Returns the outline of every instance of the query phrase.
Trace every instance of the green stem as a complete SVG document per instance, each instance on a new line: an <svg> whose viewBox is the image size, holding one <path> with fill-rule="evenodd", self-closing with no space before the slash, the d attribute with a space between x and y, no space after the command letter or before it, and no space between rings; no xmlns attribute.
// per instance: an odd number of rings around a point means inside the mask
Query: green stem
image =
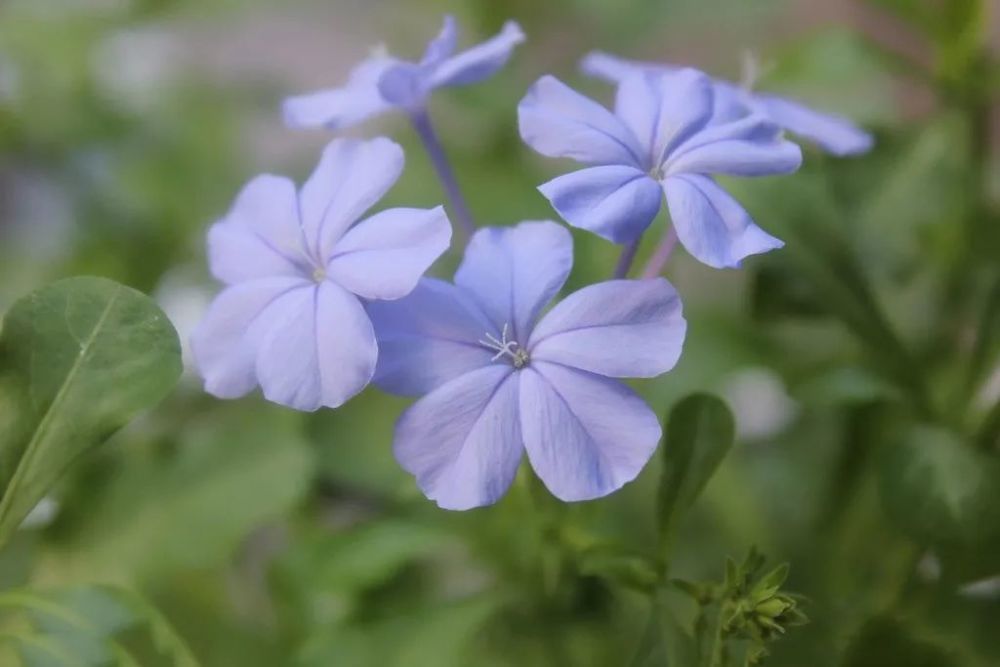
<svg viewBox="0 0 1000 667"><path fill-rule="evenodd" d="M722 605L720 604L710 648L706 656L702 656L708 660L702 660L704 667L721 667L724 643L723 636L723 621L722 617L723 611Z"/></svg>

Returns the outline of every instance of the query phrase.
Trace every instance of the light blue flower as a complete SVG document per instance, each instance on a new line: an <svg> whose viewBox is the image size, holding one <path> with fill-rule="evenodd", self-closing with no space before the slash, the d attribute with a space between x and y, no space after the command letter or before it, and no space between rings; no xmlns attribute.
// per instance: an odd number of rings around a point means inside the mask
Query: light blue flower
<svg viewBox="0 0 1000 667"><path fill-rule="evenodd" d="M784 129L813 142L827 152L839 156L861 155L871 150L874 144L873 136L842 116L818 111L790 98L751 91L746 87L719 80L714 80L716 91L716 120L730 120L752 113L763 115ZM678 67L655 63L629 60L601 52L591 52L581 61L581 68L584 73L615 83L638 71L651 72L678 71Z"/></svg>
<svg viewBox="0 0 1000 667"><path fill-rule="evenodd" d="M394 451L401 465L415 476L420 489L443 508L460 510L494 503L508 490L525 450L531 465L550 491L565 502L606 496L634 478L648 461L662 435L657 417L641 398L615 377L654 377L672 369L681 354L686 328L678 295L666 279L610 281L588 286L568 296L542 316L542 310L561 289L572 267L572 241L568 230L553 222L527 222L511 228L482 228L472 239L453 283L424 278L410 295L395 302L373 303L370 308L381 350L374 383L392 393L423 396L403 414L396 427Z"/></svg>
<svg viewBox="0 0 1000 667"><path fill-rule="evenodd" d="M353 70L344 86L289 98L283 103L283 115L288 126L297 128L320 127L343 129L395 108L414 113L423 109L431 92L440 87L468 85L484 80L504 66L517 45L524 41L524 35L517 23L509 20L496 36L465 51L455 54L457 31L453 17L446 15L441 33L429 43L420 62L410 62L384 54L376 55L363 62Z"/></svg>
<svg viewBox="0 0 1000 667"><path fill-rule="evenodd" d="M782 243L755 225L745 210L713 180L712 175L760 176L793 172L801 165L801 149L782 138L780 128L757 114L731 122L714 123L715 88L708 77L692 69L663 73L634 72L620 83L613 113L549 75L541 78L519 104L519 126L523 140L542 155L569 158L592 166L554 179L538 188L569 224L588 230L618 244L635 241L655 218L665 197L680 242L696 259L717 268L738 266L743 257L780 247Z"/></svg>
<svg viewBox="0 0 1000 667"><path fill-rule="evenodd" d="M399 299L411 292L426 269L448 248L452 229L443 209L388 209L354 224L397 181L405 160L400 146L381 137L370 141L335 140L326 148L318 166L299 192L287 177L260 175L244 186L228 214L212 226L207 237L211 273L227 287L216 297L192 336L192 351L208 392L221 398L238 398L260 386L268 400L301 410L337 407L365 387L374 373L378 350L373 329L362 301Z"/></svg>

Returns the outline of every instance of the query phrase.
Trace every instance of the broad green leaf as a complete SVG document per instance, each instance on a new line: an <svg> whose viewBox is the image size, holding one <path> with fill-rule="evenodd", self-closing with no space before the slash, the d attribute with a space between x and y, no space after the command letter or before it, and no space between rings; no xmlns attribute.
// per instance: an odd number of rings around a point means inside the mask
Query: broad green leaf
<svg viewBox="0 0 1000 667"><path fill-rule="evenodd" d="M106 439L138 413L157 403L172 389L182 371L178 337L166 317L151 299L132 289L102 278L84 277L64 280L43 288L17 302L5 316L0 341L0 445L0 545L4 544L26 515L76 459Z"/></svg>
<svg viewBox="0 0 1000 667"><path fill-rule="evenodd" d="M1000 457L977 450L950 433L936 428L918 427L909 432L905 439L888 449L880 462L880 491L886 510L898 525L921 543L963 549L974 549L1000 537Z"/></svg>
<svg viewBox="0 0 1000 667"><path fill-rule="evenodd" d="M225 562L252 531L268 521L279 519L298 503L307 490L311 472L310 451L297 433L298 415L264 410L250 416L236 406L228 414L224 407L179 431L176 447L166 452L151 452L127 461L120 472L98 492L87 515L49 555L48 565L62 580L85 577L124 582L133 577L149 577L181 568L202 568Z"/></svg>
<svg viewBox="0 0 1000 667"><path fill-rule="evenodd" d="M719 398L706 394L695 394L683 399L674 406L667 418L665 438L662 450L664 466L659 495L659 516L661 529L666 536L672 530L679 515L694 502L732 446L735 432L734 418L726 404Z"/></svg>

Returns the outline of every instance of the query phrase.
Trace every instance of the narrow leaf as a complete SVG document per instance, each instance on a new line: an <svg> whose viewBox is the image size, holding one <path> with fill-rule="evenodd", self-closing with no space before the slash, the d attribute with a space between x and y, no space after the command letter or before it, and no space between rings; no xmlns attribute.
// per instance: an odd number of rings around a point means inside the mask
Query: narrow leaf
<svg viewBox="0 0 1000 667"><path fill-rule="evenodd" d="M694 502L732 446L735 429L734 419L727 405L719 398L706 394L696 394L683 399L672 409L667 419L665 442L663 448L664 468L659 497L659 512L661 531L667 536L674 526L678 516Z"/></svg>

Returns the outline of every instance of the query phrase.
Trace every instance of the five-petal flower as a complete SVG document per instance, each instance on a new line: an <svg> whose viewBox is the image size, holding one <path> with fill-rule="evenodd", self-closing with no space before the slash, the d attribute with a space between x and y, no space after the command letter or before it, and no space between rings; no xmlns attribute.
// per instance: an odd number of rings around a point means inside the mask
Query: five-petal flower
<svg viewBox="0 0 1000 667"><path fill-rule="evenodd" d="M452 284L426 277L410 295L397 301L370 305L381 349L374 382L384 390L403 395L425 395L406 411L397 424L394 449L401 466L415 475L422 492L446 509L467 509L496 502L511 484L524 451L537 474L555 496L569 502L606 496L634 478L653 454L662 433L657 417L641 398L614 377L654 377L671 369L680 356L686 329L678 294L665 279L635 281L617 280L590 285L570 295L540 318L541 309L560 291L572 266L572 239L566 229L552 222L526 222L512 228L485 228L475 234Z"/></svg>
<svg viewBox="0 0 1000 667"><path fill-rule="evenodd" d="M524 41L524 34L516 22L508 21L496 36L465 51L455 54L457 30L453 17L446 15L441 32L428 45L420 62L409 62L384 54L376 54L353 69L345 86L289 98L283 103L283 113L287 126L299 128L323 126L332 129L343 129L394 108L414 113L422 110L431 92L440 87L468 85L484 80L504 66L517 45Z"/></svg>
<svg viewBox="0 0 1000 667"><path fill-rule="evenodd" d="M242 189L229 213L211 228L208 235L209 262L213 275L228 286L216 297L192 337L192 350L207 391L223 399L243 396L259 384L268 400L302 410L339 406L366 386L374 372L378 351L373 328L361 300L399 299L411 292L426 269L449 247L451 228L443 209L389 209L354 224L397 181L403 166L403 152L397 144L382 138L369 141L337 140L327 146L316 169L298 193L291 179L269 175L257 176Z"/></svg>
<svg viewBox="0 0 1000 667"><path fill-rule="evenodd" d="M715 79L714 83L716 90L715 120L730 120L753 113L760 114L790 132L810 140L827 152L839 156L857 155L870 151L874 144L872 135L841 116L816 110L788 97L756 92L723 80ZM659 72L678 71L677 67L656 63L629 60L601 52L592 52L582 59L581 68L584 73L616 84L636 72Z"/></svg>
<svg viewBox="0 0 1000 667"><path fill-rule="evenodd" d="M538 188L567 222L620 244L635 241L658 215L664 195L680 242L695 258L715 268L736 267L744 257L780 247L783 243L757 227L745 210L712 179L711 174L756 176L794 172L801 164L801 149L782 138L780 128L757 114L731 122L713 123L715 90L709 77L692 69L663 73L636 72L620 83L613 113L549 75L537 81L519 105L520 134L526 143L545 156L570 158L592 166L552 180Z"/></svg>

